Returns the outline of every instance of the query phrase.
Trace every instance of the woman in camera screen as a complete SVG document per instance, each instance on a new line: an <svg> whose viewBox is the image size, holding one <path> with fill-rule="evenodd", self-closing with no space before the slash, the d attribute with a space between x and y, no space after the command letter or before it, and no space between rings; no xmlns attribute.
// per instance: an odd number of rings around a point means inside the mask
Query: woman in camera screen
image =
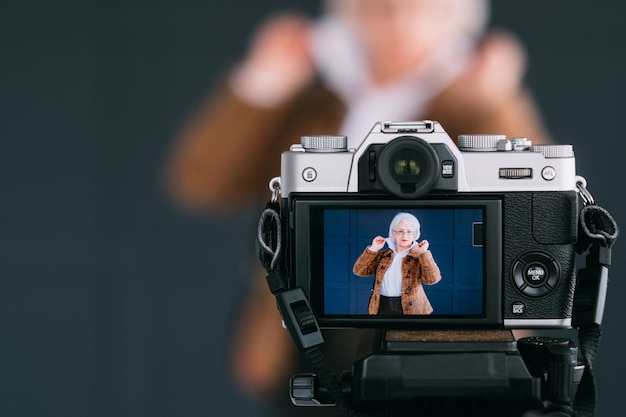
<svg viewBox="0 0 626 417"><path fill-rule="evenodd" d="M423 289L422 284L430 285L439 282L441 278L440 270L428 248L429 244L427 240L417 241L420 235L420 224L416 217L409 213L402 212L396 215L391 222L389 230L389 237L376 236L355 263L353 270L355 275L363 277L375 275L373 290L369 303L368 312L372 315L391 315L412 314L425 315L433 313L433 309ZM383 249L386 243L389 248Z"/></svg>

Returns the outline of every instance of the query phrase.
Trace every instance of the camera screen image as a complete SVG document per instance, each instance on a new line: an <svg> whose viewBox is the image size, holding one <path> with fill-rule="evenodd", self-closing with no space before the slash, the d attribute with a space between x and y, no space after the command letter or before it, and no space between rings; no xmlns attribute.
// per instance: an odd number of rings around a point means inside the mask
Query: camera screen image
<svg viewBox="0 0 626 417"><path fill-rule="evenodd" d="M457 200L308 202L300 205L306 210L309 226L309 287L311 305L323 324L384 325L413 322L438 323L471 323L492 324L500 322L501 302L500 290L502 278L499 265L501 256L500 205L498 200L467 200Z"/></svg>

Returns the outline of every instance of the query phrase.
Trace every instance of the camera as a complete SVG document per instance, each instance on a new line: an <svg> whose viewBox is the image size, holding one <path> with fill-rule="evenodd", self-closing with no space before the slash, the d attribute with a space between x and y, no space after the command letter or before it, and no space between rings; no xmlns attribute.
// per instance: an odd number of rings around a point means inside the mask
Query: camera
<svg viewBox="0 0 626 417"><path fill-rule="evenodd" d="M356 150L348 147L346 136L307 136L282 154L280 184L285 262L290 288L302 288L321 327L416 328L474 327L506 329L525 328L570 328L575 286L575 249L579 211L574 152L572 145L534 145L526 138L507 139L504 135L460 135L456 144L437 121L377 122ZM405 231L420 234L414 241L428 241L428 250L438 270L439 280L431 285L419 285L431 308L422 312L406 308L405 292L415 293L415 285L401 285L403 311L389 314L372 314L372 297L383 297L377 282L378 268L369 276L355 275L355 263L371 249L372 238L389 232L388 245L396 231L389 225L398 213L408 213L418 220L419 230ZM404 267L395 267L402 276Z"/></svg>
<svg viewBox="0 0 626 417"><path fill-rule="evenodd" d="M534 145L526 138L508 138L498 134L461 135L455 143L438 122L426 120L411 122L377 122L357 148L348 148L346 136L305 136L281 156L281 175L269 182L273 194L257 225L258 256L268 272L267 279L286 327L314 373L294 375L290 383L290 397L295 406L337 405L350 415L366 410L370 415L401 416L423 415L428 416L572 416L596 406L592 367L599 341L612 247L619 230L608 212L596 204L582 177L577 176L572 145ZM338 329L345 350L348 341L360 339L350 370L337 379L318 348L325 342L320 328ZM577 328L581 352L571 338L536 334ZM534 336L516 337L514 329L534 329ZM576 255L585 255L586 266L576 271ZM585 205L579 212L578 195Z"/></svg>

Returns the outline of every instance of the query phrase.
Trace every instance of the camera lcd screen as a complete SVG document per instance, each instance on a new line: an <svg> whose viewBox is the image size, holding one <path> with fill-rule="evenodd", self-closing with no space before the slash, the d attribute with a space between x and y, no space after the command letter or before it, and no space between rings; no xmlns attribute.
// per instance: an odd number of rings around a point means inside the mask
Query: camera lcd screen
<svg viewBox="0 0 626 417"><path fill-rule="evenodd" d="M305 239L297 239L298 248L309 247L306 251L296 249L296 270L301 286L308 290L310 302L322 326L329 327L346 325L357 326L400 326L417 323L440 324L499 324L501 320L501 222L500 201L496 199L464 199L460 200L380 201L300 201L296 203L296 233L307 230Z"/></svg>

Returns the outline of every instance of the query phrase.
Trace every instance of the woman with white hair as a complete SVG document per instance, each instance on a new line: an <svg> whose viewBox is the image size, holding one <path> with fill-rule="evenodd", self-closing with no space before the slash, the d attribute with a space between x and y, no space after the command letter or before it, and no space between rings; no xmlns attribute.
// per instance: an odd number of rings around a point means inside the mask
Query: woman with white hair
<svg viewBox="0 0 626 417"><path fill-rule="evenodd" d="M440 271L429 249L429 243L426 239L418 242L420 234L420 224L416 217L409 213L401 212L396 215L391 222L389 229L389 237L376 236L358 259L353 268L355 275L363 277L375 275L375 279L369 303L368 312L372 315L431 314L433 310L422 285L431 285L440 281L441 277ZM388 248L383 250L386 243Z"/></svg>

